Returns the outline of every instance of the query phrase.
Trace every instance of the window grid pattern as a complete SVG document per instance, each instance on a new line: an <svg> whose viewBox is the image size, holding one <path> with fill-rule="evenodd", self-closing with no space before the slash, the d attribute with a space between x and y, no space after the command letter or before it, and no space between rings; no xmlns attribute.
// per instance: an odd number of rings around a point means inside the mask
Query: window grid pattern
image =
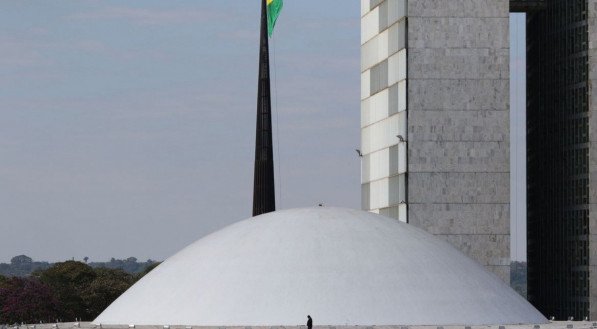
<svg viewBox="0 0 597 329"><path fill-rule="evenodd" d="M588 46L587 0L544 0L545 9L527 14L527 40L528 62L527 108L528 224L527 228L528 246L528 299L546 316L555 316L557 320L564 320L571 316L579 320L589 315L589 197Z"/></svg>
<svg viewBox="0 0 597 329"><path fill-rule="evenodd" d="M362 23L361 46L361 170L362 178L361 183L362 209L386 215L407 222L406 193L406 142L405 144L407 122L406 107L406 66L407 59L406 48L406 0L361 0Z"/></svg>

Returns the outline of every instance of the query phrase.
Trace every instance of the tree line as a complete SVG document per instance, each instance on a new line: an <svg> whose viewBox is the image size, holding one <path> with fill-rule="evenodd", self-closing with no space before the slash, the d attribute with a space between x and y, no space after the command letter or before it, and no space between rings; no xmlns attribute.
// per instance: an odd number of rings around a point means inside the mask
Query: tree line
<svg viewBox="0 0 597 329"><path fill-rule="evenodd" d="M46 268L34 270L29 276L15 276L9 277L0 275L0 324L52 322L57 321L64 322L79 319L83 321L92 321L118 297L137 281L160 263L153 263L138 273L129 273L121 269L94 267L80 261L67 261L50 265Z"/></svg>
<svg viewBox="0 0 597 329"><path fill-rule="evenodd" d="M25 255L20 255L12 258L10 263L0 263L0 275L7 277L16 276L22 277L31 275L35 271L49 269L54 264L44 261L34 261L29 257ZM131 257L124 259L117 259L113 258L108 262L88 262L89 258L87 256L82 260L91 267L94 268L103 268L120 269L129 273L142 273L147 267L156 262L150 259L144 262L139 262L136 257Z"/></svg>

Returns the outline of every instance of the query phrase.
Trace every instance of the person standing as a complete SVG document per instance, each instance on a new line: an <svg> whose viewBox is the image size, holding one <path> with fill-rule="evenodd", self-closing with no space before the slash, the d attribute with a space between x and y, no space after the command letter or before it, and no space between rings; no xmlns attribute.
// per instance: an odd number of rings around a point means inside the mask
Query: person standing
<svg viewBox="0 0 597 329"><path fill-rule="evenodd" d="M308 329L312 329L312 325L313 323L312 319L310 315L306 316L308 317L307 326Z"/></svg>

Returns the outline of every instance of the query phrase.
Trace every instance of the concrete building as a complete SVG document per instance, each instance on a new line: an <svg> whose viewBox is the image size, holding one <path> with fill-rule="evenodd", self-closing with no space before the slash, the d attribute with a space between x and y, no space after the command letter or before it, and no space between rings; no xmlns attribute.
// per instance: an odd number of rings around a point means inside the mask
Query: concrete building
<svg viewBox="0 0 597 329"><path fill-rule="evenodd" d="M422 228L448 241L509 283L509 238L509 0L361 0L362 30L361 96L362 160L362 209L390 216Z"/></svg>
<svg viewBox="0 0 597 329"><path fill-rule="evenodd" d="M596 97L592 90L597 72L597 0L362 0L362 146L363 152L362 171L363 209L387 215L423 228L447 240L500 276L505 282L509 281L509 67L508 12L527 12L527 137L528 281L529 299L543 314L561 319L597 318L597 242L597 181L597 115L593 114Z"/></svg>
<svg viewBox="0 0 597 329"><path fill-rule="evenodd" d="M527 81L527 103L528 231L528 264L529 300L543 312L561 318L572 316L578 320L586 317L597 318L597 246L596 242L597 218L597 160L597 118L594 113L595 95L592 90L596 76L597 34L597 1L591 0L538 0L533 8L520 8L527 12Z"/></svg>

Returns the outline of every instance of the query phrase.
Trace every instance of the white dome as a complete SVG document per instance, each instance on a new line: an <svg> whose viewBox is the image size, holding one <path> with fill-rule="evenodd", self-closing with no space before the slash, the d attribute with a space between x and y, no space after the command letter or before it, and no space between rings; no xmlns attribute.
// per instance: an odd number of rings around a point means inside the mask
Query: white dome
<svg viewBox="0 0 597 329"><path fill-rule="evenodd" d="M104 311L94 322L106 324L232 326L293 325L305 323L307 314L312 316L315 325L464 325L547 323L546 319L524 299L495 276L445 242L422 230L383 216L356 210L318 207L275 212L242 221L201 239L169 258L132 287Z"/></svg>

